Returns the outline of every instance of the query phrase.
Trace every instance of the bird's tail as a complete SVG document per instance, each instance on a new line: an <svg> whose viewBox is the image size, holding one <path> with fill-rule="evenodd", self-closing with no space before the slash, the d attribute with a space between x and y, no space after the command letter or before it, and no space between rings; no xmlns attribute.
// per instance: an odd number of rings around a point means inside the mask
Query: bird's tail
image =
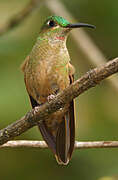
<svg viewBox="0 0 118 180"><path fill-rule="evenodd" d="M56 135L56 138L52 135L45 123L46 122L42 122L39 124L39 128L44 139L48 145L55 155L56 159L59 164L67 165L70 159L74 148L75 136L75 128L74 111L74 107L73 100L70 105L70 107L68 111L64 116L60 124L59 125Z"/></svg>
<svg viewBox="0 0 118 180"><path fill-rule="evenodd" d="M56 156L55 154L58 163L60 164L67 165L69 161L71 158L72 153L74 148L75 138L75 126L74 113L74 109L73 100L70 105L69 111L66 113L58 129L56 139Z"/></svg>

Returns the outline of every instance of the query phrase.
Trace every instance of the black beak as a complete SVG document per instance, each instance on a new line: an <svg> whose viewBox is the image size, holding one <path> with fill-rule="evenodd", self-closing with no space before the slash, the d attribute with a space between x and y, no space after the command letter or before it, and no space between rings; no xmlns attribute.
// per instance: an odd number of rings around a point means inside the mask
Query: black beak
<svg viewBox="0 0 118 180"><path fill-rule="evenodd" d="M82 23L79 23L75 24L69 24L65 27L70 28L78 28L83 27L92 28L96 28L94 25Z"/></svg>

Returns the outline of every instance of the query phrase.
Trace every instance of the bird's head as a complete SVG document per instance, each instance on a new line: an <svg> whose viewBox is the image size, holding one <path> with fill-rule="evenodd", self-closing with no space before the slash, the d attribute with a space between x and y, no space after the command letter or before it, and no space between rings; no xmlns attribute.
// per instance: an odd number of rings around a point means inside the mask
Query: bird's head
<svg viewBox="0 0 118 180"><path fill-rule="evenodd" d="M65 40L68 34L72 29L77 28L84 27L91 28L95 28L95 26L90 24L80 23L72 24L70 23L65 19L63 17L57 16L53 15L55 16L49 16L44 23L41 29L40 34L40 35L42 34L43 36L51 38L52 40L55 39L53 40L58 40L62 41Z"/></svg>

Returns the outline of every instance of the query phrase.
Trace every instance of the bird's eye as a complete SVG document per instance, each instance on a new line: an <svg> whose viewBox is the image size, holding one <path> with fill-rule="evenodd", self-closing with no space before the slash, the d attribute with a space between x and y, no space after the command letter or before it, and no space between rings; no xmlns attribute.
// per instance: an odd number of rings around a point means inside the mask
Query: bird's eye
<svg viewBox="0 0 118 180"><path fill-rule="evenodd" d="M55 27L56 26L56 22L52 20L48 21L48 26L51 27Z"/></svg>

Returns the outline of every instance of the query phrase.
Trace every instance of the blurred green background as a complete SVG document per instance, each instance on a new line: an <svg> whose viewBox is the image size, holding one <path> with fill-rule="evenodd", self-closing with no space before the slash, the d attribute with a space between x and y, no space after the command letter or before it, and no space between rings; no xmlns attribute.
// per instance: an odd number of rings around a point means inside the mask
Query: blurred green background
<svg viewBox="0 0 118 180"><path fill-rule="evenodd" d="M60 166L56 163L55 159L50 150L22 148L11 149L13 148L0 149L0 179L24 180L26 179L30 180L35 179L54 179L69 180L73 179L88 180L110 180L109 177L118 175L118 149L99 149L79 150L75 150L71 161L68 166L64 167ZM0 36L0 129L15 121L21 117L31 109L27 93L26 92L24 84L23 75L20 70L20 65L31 50L36 40L41 24L47 16L53 14L47 8L43 1L40 6L18 26L2 36ZM105 81L98 86L86 92L76 99L77 119L77 124L76 139L81 141L102 140L118 140L118 91L111 84ZM108 60L118 56L118 8L118 1L102 0L104 1L84 0L62 0L62 2L74 17L81 22L87 22L96 25L96 30L92 31L87 31L92 38L96 45L97 44ZM78 49L76 44L73 40L71 36L69 36L67 44L71 57L72 63L76 68L76 78L80 77L83 74L90 69L94 67ZM7 20L25 7L29 1L27 0L0 0L0 25L1 27ZM42 139L36 126L15 139L23 139L38 140ZM100 179L105 176L107 178Z"/></svg>

